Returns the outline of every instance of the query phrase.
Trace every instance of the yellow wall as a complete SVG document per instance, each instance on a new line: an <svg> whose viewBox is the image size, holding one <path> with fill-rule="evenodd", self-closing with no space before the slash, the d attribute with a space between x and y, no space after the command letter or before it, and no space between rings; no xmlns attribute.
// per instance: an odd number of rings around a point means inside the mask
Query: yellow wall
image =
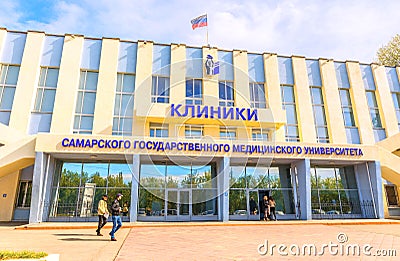
<svg viewBox="0 0 400 261"><path fill-rule="evenodd" d="M33 32L28 32L26 40L25 48L21 64L17 85L14 98L12 112L10 118L9 126L25 133L27 133L29 122L29 120L35 99L36 89L40 73L40 61L45 33Z"/></svg>
<svg viewBox="0 0 400 261"><path fill-rule="evenodd" d="M360 66L358 62L347 61L346 63L349 80L351 88L350 89L350 93L353 109L356 124L359 130L361 144L375 144L374 133L373 134L372 124L366 97L365 90L362 79Z"/></svg>
<svg viewBox="0 0 400 261"><path fill-rule="evenodd" d="M386 131L387 136L392 136L399 132L398 124L394 106L391 95L390 89L387 78L385 67L374 64L371 66L374 75L376 86L376 97L378 105L380 111L380 115L382 120L382 124Z"/></svg>
<svg viewBox="0 0 400 261"><path fill-rule="evenodd" d="M316 134L313 114L308 77L305 59L304 57L293 56L292 59L293 64L294 82L295 80L294 90L296 105L300 139L303 142L309 142L316 143Z"/></svg>
<svg viewBox="0 0 400 261"><path fill-rule="evenodd" d="M19 177L19 171L16 171L6 176L0 178L0 221L11 221L12 219L13 212L16 198L17 188ZM3 198L3 194L7 194L7 196Z"/></svg>
<svg viewBox="0 0 400 261"><path fill-rule="evenodd" d="M99 68L98 83L96 95L96 102L94 111L93 134L100 134L111 135L112 131L114 107L116 88L118 59L119 43L119 39L110 39L104 38L102 42L101 56Z"/></svg>
<svg viewBox="0 0 400 261"><path fill-rule="evenodd" d="M80 72L81 56L84 40L82 36L72 35L65 35L64 43L60 67L59 71L59 75L55 100L52 119L51 128L51 133L72 133L76 103L76 99L80 76Z"/></svg>
<svg viewBox="0 0 400 261"><path fill-rule="evenodd" d="M343 144L347 143L345 128L342 113L341 104L335 70L333 60L320 59L319 62L321 70L322 88L324 98L326 117L328 126L329 134L329 139L331 143Z"/></svg>

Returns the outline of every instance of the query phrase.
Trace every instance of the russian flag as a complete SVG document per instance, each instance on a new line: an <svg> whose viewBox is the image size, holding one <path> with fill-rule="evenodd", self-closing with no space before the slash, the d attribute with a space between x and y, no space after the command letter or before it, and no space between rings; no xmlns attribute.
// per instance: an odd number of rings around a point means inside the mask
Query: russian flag
<svg viewBox="0 0 400 261"><path fill-rule="evenodd" d="M200 16L192 20L191 21L193 31L196 28L203 27L208 25L207 22L207 14Z"/></svg>

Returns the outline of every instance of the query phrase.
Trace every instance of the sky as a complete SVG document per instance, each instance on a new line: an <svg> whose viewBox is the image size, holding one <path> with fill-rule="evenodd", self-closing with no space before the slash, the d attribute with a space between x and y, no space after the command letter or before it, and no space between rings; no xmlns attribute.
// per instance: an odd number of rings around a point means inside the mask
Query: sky
<svg viewBox="0 0 400 261"><path fill-rule="evenodd" d="M206 28L191 29L190 20L207 12L208 18L209 45L228 50L238 49L253 52L277 53L281 55L298 55L310 58L332 58L339 61L350 60L369 63L375 60L377 50L388 42L395 34L399 33L400 17L400 1L392 0L233 0L196 1L174 0L165 1L142 0L1 0L0 17L0 27L18 31L37 30L52 34L63 34L67 33L82 34L88 37L113 37L131 41L144 40L151 40L157 43L184 43L190 46L206 46Z"/></svg>

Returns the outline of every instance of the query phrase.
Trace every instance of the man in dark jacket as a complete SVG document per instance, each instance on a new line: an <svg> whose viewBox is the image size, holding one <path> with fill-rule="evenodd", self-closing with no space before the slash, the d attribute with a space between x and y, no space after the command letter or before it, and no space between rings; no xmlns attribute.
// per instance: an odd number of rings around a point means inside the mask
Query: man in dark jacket
<svg viewBox="0 0 400 261"><path fill-rule="evenodd" d="M111 237L111 241L117 241L115 237L115 234L118 229L122 226L122 220L120 214L122 209L121 208L119 202L122 198L123 195L120 193L119 192L116 196L116 197L111 206L111 210L113 225L111 232L109 234Z"/></svg>

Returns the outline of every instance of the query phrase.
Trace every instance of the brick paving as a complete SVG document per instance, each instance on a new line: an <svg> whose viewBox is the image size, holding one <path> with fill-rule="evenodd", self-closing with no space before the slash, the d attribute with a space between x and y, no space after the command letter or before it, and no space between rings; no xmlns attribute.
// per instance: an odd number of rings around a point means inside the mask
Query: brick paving
<svg viewBox="0 0 400 261"><path fill-rule="evenodd" d="M382 221L367 221L362 225L360 220L351 221L331 221L327 222L307 221L287 222L283 221L271 222L233 222L223 223L219 222L187 223L148 223L144 222L134 223L124 223L125 228L117 232L117 242L110 242L108 236L100 237L95 236L95 223L45 223L23 227L8 226L0 224L0 249L17 250L29 249L36 251L44 251L50 254L60 254L60 260L116 260L120 261L131 260L275 260L281 259L293 260L398 260L398 257L368 257L363 255L354 257L330 255L327 248L324 256L294 256L289 254L289 247L293 244L301 245L314 243L320 251L322 244L338 243L337 238L339 232L345 233L348 239L343 245L356 243L360 245L369 244L373 247L372 252L376 249L395 249L400 256L400 222ZM265 255L258 254L257 248L260 244L264 244L266 239L270 248L272 244L284 244L288 247L285 251L289 256L280 256L275 246L272 257L270 251ZM106 235L110 229L109 223L102 233Z"/></svg>
<svg viewBox="0 0 400 261"><path fill-rule="evenodd" d="M293 244L301 245L314 243L318 248L324 243L329 244L329 242L338 243L337 236L340 232L345 233L348 239L343 245L356 243L360 245L369 244L373 247L371 254L375 248L388 249L396 249L400 256L400 225L348 225L344 226L330 225L295 225L275 224L277 225L228 226L180 227L138 227L131 230L118 254L116 261L135 260L263 260L278 259L295 260L299 259L306 260L339 260L343 258L353 260L399 260L395 257L387 257L383 258L362 256L351 257L345 256L331 256L327 248L324 256L307 256L300 257L290 255L287 248L288 256L284 257L275 252L272 257L269 252L265 256L258 253L258 246L268 240L268 244L285 244L288 248Z"/></svg>

